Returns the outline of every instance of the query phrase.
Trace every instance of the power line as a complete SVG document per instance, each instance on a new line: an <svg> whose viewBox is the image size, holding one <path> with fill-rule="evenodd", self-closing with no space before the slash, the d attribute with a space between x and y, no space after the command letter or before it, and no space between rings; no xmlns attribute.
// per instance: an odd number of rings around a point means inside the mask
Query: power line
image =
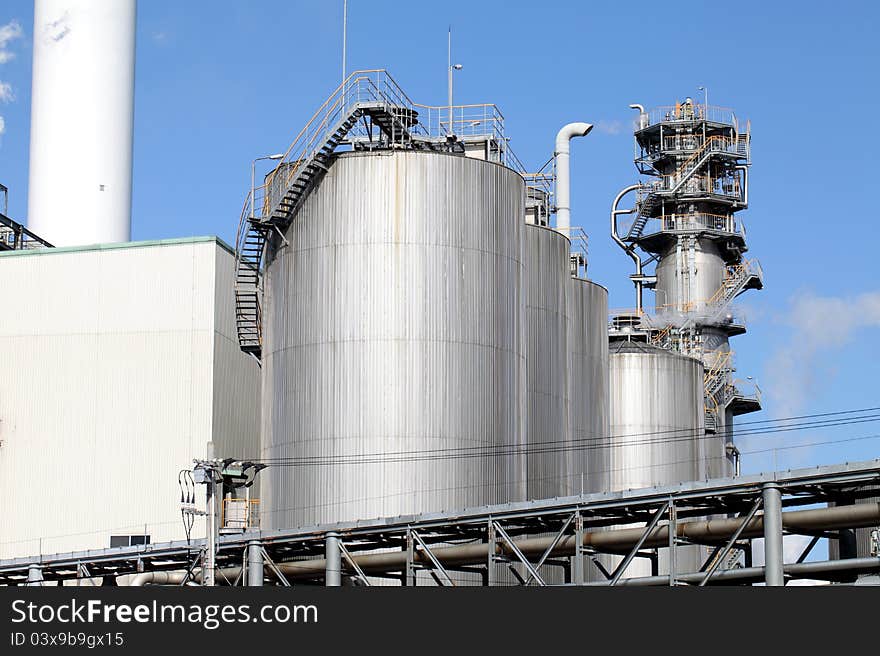
<svg viewBox="0 0 880 656"><path fill-rule="evenodd" d="M360 454L291 457L255 460L270 466L279 467L325 466L349 464L375 464L470 458L496 457L619 448L680 442L692 440L716 440L725 435L706 435L703 430L691 428L612 436L591 437L574 440L557 440L531 443L520 445L485 445L440 449ZM754 426L750 428L736 430L732 435L739 437L836 427L880 421L880 413L849 417L839 415L862 413L876 409L868 409L827 413L759 422L753 424L789 422L801 418L838 416L833 419L824 419L777 426ZM653 439L636 440L630 439L653 435L660 436Z"/></svg>
<svg viewBox="0 0 880 656"><path fill-rule="evenodd" d="M408 490L396 493L386 493L371 497L359 497L316 504L311 504L260 511L261 517L289 511L329 508L359 502L367 502L417 494L458 491L468 489L477 489L497 486L498 482L427 488ZM556 476L530 477L500 482L506 487L532 482L561 481L588 475L609 474L648 470L676 465L694 463L693 458L687 459L598 470L592 469L588 472L574 472L570 474ZM753 455L767 452L793 450L801 448L880 439L880 433L856 437L813 442L763 449L742 451L740 455ZM727 461L726 456L715 456L703 460L704 463ZM571 492L574 496L580 492Z"/></svg>

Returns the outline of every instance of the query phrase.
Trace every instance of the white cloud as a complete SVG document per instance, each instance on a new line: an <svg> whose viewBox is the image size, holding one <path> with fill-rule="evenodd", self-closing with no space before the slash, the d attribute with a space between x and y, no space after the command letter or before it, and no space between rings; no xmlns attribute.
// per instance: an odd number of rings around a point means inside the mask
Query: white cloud
<svg viewBox="0 0 880 656"><path fill-rule="evenodd" d="M15 55L8 47L9 43L21 37L23 32L20 24L15 19L4 25L0 26L0 64L6 63L13 59ZM10 84L0 80L0 103L7 103L14 101L14 93ZM2 115L0 115L0 135L4 134L5 130L5 121Z"/></svg>
<svg viewBox="0 0 880 656"><path fill-rule="evenodd" d="M0 64L5 63L14 58L15 54L8 50L8 46L9 42L21 37L23 33L21 26L17 21L14 20L4 25L0 26Z"/></svg>
<svg viewBox="0 0 880 656"><path fill-rule="evenodd" d="M14 93L10 84L0 81L0 102L8 103L14 100Z"/></svg>
<svg viewBox="0 0 880 656"><path fill-rule="evenodd" d="M774 413L778 416L794 416L806 408L817 383L818 359L822 356L838 351L850 343L859 331L868 328L880 328L880 290L851 297L823 297L808 293L802 293L791 301L781 321L788 327L785 345L776 350L768 360L764 378L767 393L772 398Z"/></svg>

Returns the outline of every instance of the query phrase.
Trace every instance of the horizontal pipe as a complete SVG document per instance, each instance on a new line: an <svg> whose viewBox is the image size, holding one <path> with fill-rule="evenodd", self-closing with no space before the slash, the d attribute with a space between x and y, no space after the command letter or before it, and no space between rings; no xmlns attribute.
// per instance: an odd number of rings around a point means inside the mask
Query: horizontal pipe
<svg viewBox="0 0 880 656"><path fill-rule="evenodd" d="M129 582L129 586L136 587L150 585L182 585L187 573L180 571L163 571L159 570L143 572L137 575ZM232 584L241 574L240 566L215 570L215 581L216 585ZM202 585L202 570L196 570L190 574L190 580L186 585Z"/></svg>
<svg viewBox="0 0 880 656"><path fill-rule="evenodd" d="M844 573L864 573L880 570L880 558L875 557L786 564L783 569L786 577L796 579L810 578L823 580L833 578L828 575ZM765 579L765 567L748 567L719 571L712 575L711 584L760 582ZM668 586L669 576L652 576L620 580L616 585L633 586ZM687 583L698 583L705 575L704 571L684 574L676 574L676 581ZM583 584L587 586L608 586L608 581Z"/></svg>
<svg viewBox="0 0 880 656"><path fill-rule="evenodd" d="M784 529L794 533L845 528L869 527L880 521L880 503L865 503L856 505L786 512L782 516ZM720 541L730 537L743 521L733 517L676 523L677 537L698 541ZM625 552L632 548L645 532L643 528L624 528L583 533L583 545L601 552ZM488 546L482 543L431 549L433 554L441 564L451 566L484 564L488 556ZM365 573L376 573L402 570L406 565L406 552L385 552L351 555ZM279 563L279 568L288 579L316 579L324 575L325 559ZM553 537L517 539L515 545L525 556L540 556L552 545ZM647 548L668 546L668 525L655 527L642 545ZM755 538L763 536L763 515L758 515L751 520L741 533L741 538ZM553 556L574 555L575 536L567 536L558 542L549 555ZM426 565L430 564L427 556L416 550L415 560ZM511 549L496 544L496 555L512 554Z"/></svg>

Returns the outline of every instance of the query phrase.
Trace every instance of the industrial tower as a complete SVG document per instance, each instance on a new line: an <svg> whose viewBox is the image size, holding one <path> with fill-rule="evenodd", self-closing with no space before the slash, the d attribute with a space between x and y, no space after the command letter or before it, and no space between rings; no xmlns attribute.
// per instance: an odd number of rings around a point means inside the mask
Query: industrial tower
<svg viewBox="0 0 880 656"><path fill-rule="evenodd" d="M635 133L635 165L639 172L651 179L627 187L615 198L611 213L612 237L635 262L636 310L611 315L611 340L623 336L641 338L654 345L702 359L705 370L705 431L723 438L730 467L736 468L739 456L731 439L734 416L760 410L760 391L753 382L734 379L735 363L728 338L745 333L745 323L732 311L732 301L747 289L762 289L762 271L757 261L743 258L747 248L746 231L735 213L748 207L748 168L750 164L750 124L740 124L732 110L695 103L690 99L646 112L642 105L630 105L640 113ZM655 312L645 313L642 298L644 288L655 290ZM710 465L709 476L730 475L728 464ZM617 209L624 196L635 191L635 205L630 209ZM618 225L618 216L626 214L633 218L626 226ZM657 262L653 276L645 274L645 266Z"/></svg>

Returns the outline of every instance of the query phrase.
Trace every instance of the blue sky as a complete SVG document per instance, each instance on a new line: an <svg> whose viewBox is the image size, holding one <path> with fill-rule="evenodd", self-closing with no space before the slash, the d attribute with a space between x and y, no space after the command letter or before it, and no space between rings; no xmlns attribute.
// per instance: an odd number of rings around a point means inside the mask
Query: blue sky
<svg viewBox="0 0 880 656"><path fill-rule="evenodd" d="M455 59L465 66L456 78L456 103L495 102L504 112L513 149L528 166L540 165L551 155L554 134L563 123L581 119L598 124L592 135L573 144L573 222L590 232L590 277L609 287L611 307L632 305L628 261L608 238L607 213L616 191L635 180L629 102L665 106L708 85L711 103L731 107L753 123L751 209L741 214L748 228L751 252L764 265L766 288L741 299L751 319L750 334L734 339L740 375L755 375L765 390L767 411L746 420L880 405L877 377L880 372L880 285L875 274L873 227L878 216L874 124L878 115L878 8L875 3L763 2L632 2L622 3L483 1L408 4L393 0L349 0L349 69L386 67L416 102L445 104L447 24L454 26ZM341 1L139 0L132 237L140 240L214 233L231 242L254 157L282 150L340 79ZM5 0L0 7L0 26L18 20L24 34L6 42L0 77L15 96L0 104L6 132L0 138L0 180L11 189L10 215L26 219L32 15L30 0ZM880 440L862 440L837 446L778 451L779 467L876 457ZM749 450L880 433L880 425L868 424L812 434L794 433L750 439L742 447ZM755 454L744 461L745 472L772 468L773 454Z"/></svg>

